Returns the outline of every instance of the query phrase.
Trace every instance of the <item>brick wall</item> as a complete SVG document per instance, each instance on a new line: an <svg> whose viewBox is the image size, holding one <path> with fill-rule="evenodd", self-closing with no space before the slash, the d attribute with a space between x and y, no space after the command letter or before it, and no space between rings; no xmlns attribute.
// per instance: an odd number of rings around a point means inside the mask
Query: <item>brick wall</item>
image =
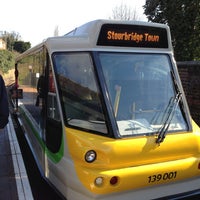
<svg viewBox="0 0 200 200"><path fill-rule="evenodd" d="M178 62L177 64L179 73L182 83L184 91L185 92L189 107L192 117L196 123L200 126L200 61L188 61L184 62Z"/></svg>

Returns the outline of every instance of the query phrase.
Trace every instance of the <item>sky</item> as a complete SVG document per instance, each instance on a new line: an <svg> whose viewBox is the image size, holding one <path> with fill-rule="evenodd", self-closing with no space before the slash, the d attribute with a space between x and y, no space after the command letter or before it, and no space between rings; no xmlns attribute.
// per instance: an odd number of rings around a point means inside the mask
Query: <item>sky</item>
<svg viewBox="0 0 200 200"><path fill-rule="evenodd" d="M120 6L121 4L126 5L132 9L135 9L140 21L147 21L142 7L145 3L145 0L79 0L6 0L1 2L0 19L0 31L6 31L10 33L14 31L20 35L22 41L26 42L30 42L32 47L42 42L46 38L54 36L54 32L57 26L59 35L63 35L67 33L77 27L87 22L92 21L98 19L109 19L110 16L112 18L113 10L116 6Z"/></svg>

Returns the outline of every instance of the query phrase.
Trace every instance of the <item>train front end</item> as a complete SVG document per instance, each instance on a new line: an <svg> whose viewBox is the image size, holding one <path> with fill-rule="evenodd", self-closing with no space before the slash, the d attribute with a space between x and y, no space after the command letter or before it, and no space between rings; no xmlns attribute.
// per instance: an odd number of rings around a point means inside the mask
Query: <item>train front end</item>
<svg viewBox="0 0 200 200"><path fill-rule="evenodd" d="M132 23L124 24L117 22L108 23L104 21L99 21L90 29L94 39L96 34L95 46L84 47L85 43L78 40L81 30L86 30L88 25L74 31L65 37L77 37L77 45L74 49L72 43L70 43L69 51L56 51L52 53L52 57L66 129L66 143L79 184L75 181L76 189L72 188L72 199L101 199L106 200L113 199L117 200L126 199L153 199L166 197L170 198L194 194L199 189L200 183L200 129L191 119L186 100L181 84L173 55L168 27L163 25L143 23ZM83 33L85 40L89 40Z"/></svg>

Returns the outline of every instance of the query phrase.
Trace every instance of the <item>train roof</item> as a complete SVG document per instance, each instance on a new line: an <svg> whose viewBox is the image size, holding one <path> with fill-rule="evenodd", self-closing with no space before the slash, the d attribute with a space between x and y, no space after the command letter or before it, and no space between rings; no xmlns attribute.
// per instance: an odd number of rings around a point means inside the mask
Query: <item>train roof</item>
<svg viewBox="0 0 200 200"><path fill-rule="evenodd" d="M107 20L94 20L74 29L68 33L62 36L56 37L52 37L48 38L40 44L30 49L26 52L24 54L33 52L45 45L50 53L57 51L66 51L82 49L93 49L102 48L102 47L106 49L111 48L124 48L131 47L135 48L139 47L144 49L159 50L172 51L171 39L169 27L164 24L146 22L136 21ZM144 41L149 35L149 41Z"/></svg>
<svg viewBox="0 0 200 200"><path fill-rule="evenodd" d="M154 23L141 21L137 21L125 20L127 21L119 20L108 20L101 19L97 20L91 21L87 23L86 23L79 27L78 27L63 36L89 36L93 35L95 39L96 38L97 38L101 29L102 25L107 24L113 24L117 26L122 25L130 25L147 26L152 27L165 28L169 29L169 28L166 24Z"/></svg>

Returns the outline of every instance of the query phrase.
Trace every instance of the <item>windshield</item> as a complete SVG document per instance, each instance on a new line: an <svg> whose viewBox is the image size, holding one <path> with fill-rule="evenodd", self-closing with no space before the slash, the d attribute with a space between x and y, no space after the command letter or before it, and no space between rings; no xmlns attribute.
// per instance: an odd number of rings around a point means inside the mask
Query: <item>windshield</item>
<svg viewBox="0 0 200 200"><path fill-rule="evenodd" d="M171 106L171 101L176 97L177 93L175 89L171 74L172 70L169 57L164 54L153 54L119 53L99 53L99 57L108 91L110 100L119 130L120 136L129 136L134 135L158 133L164 124L168 123L167 126L166 132L183 131L187 130L187 125L185 121L179 104L176 106ZM169 108L174 108L173 115L169 115ZM167 118L171 118L170 120L166 121Z"/></svg>

